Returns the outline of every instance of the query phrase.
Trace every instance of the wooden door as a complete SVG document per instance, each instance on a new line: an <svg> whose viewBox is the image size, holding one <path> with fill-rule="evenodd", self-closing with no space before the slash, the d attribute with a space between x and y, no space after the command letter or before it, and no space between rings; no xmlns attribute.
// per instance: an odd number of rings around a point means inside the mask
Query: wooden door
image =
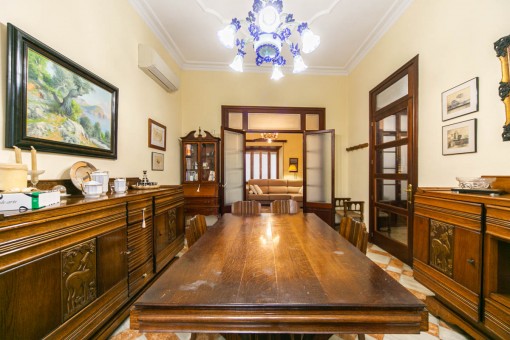
<svg viewBox="0 0 510 340"><path fill-rule="evenodd" d="M222 195L222 204L221 206L222 214L230 212L232 203L236 201L243 201L245 197L245 140L246 140L244 131L227 128L222 127L222 141L221 145L222 151L221 183L220 187Z"/></svg>
<svg viewBox="0 0 510 340"><path fill-rule="evenodd" d="M371 241L408 264L412 263L413 206L412 197L417 185L417 131L418 75L418 55L381 83L370 92L370 175L369 220Z"/></svg>
<svg viewBox="0 0 510 340"><path fill-rule="evenodd" d="M320 130L322 131L306 132L304 134L304 189L304 212L314 213L331 226L334 227L334 168L335 160L334 156L335 152L335 130Z"/></svg>

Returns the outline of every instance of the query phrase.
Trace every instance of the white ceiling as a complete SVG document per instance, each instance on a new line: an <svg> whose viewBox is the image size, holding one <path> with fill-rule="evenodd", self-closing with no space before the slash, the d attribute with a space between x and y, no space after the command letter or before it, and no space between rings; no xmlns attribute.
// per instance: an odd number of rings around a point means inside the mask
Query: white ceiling
<svg viewBox="0 0 510 340"><path fill-rule="evenodd" d="M321 37L321 45L313 52L302 56L309 68L304 72L310 74L330 74L343 75L348 74L408 7L413 0L283 0L284 12L293 13L296 21L308 22L313 32ZM180 67L184 69L215 70L230 70L228 66L236 54L235 50L225 48L217 38L217 32L230 22L232 18L244 19L252 8L253 0L130 0L131 4L157 36ZM244 71L256 71L261 69L255 66L253 51L247 45ZM282 55L292 64L290 53L286 52Z"/></svg>

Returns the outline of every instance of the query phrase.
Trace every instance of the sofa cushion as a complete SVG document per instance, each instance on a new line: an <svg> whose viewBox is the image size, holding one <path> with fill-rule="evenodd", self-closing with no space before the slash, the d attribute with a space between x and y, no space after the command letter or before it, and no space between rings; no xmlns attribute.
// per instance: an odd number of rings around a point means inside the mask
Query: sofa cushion
<svg viewBox="0 0 510 340"><path fill-rule="evenodd" d="M269 179L267 183L268 186L280 186L287 187L287 180L283 179Z"/></svg>
<svg viewBox="0 0 510 340"><path fill-rule="evenodd" d="M287 186L269 186L269 194L278 193L288 193L287 188Z"/></svg>
<svg viewBox="0 0 510 340"><path fill-rule="evenodd" d="M303 180L288 180L287 182L287 186L290 187L299 187L303 186Z"/></svg>
<svg viewBox="0 0 510 340"><path fill-rule="evenodd" d="M256 194L260 195L264 193L262 189L257 185L255 185L257 184L253 185Z"/></svg>
<svg viewBox="0 0 510 340"><path fill-rule="evenodd" d="M303 195L299 194L291 194L290 196L292 197L290 198L299 202L303 202Z"/></svg>
<svg viewBox="0 0 510 340"><path fill-rule="evenodd" d="M248 200L256 200L260 201L261 200L270 200L270 196L267 194L257 195L259 194L249 194L247 197Z"/></svg>
<svg viewBox="0 0 510 340"><path fill-rule="evenodd" d="M295 193L295 194L299 193L300 187L293 187L289 186L288 188L287 186L287 192L292 194Z"/></svg>
<svg viewBox="0 0 510 340"><path fill-rule="evenodd" d="M270 200L284 200L292 198L290 194L270 194L269 197Z"/></svg>

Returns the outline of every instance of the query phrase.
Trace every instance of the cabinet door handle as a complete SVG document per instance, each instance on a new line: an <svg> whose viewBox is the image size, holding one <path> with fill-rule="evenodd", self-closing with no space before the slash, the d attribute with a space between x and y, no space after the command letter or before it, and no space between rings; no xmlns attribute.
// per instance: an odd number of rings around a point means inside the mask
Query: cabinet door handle
<svg viewBox="0 0 510 340"><path fill-rule="evenodd" d="M146 208L143 208L142 211L142 228L145 229L146 227L145 216L145 212Z"/></svg>
<svg viewBox="0 0 510 340"><path fill-rule="evenodd" d="M132 250L128 249L128 250L123 252L123 254L128 255L130 255L132 252Z"/></svg>
<svg viewBox="0 0 510 340"><path fill-rule="evenodd" d="M144 273L142 276L143 280L144 279L149 275L146 273Z"/></svg>
<svg viewBox="0 0 510 340"><path fill-rule="evenodd" d="M475 262L475 260L470 258L471 259L467 259L467 261L468 263L473 265Z"/></svg>

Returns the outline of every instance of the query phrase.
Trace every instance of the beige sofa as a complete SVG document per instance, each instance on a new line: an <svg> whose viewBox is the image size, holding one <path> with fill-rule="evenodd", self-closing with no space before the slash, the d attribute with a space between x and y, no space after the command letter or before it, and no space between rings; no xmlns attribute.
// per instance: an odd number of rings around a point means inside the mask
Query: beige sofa
<svg viewBox="0 0 510 340"><path fill-rule="evenodd" d="M252 200L259 201L263 204L269 204L275 200L292 199L297 201L302 208L303 196L302 192L303 180L270 179L250 179L247 184L247 192L246 196L247 200ZM262 191L262 195L250 190L250 186L258 185Z"/></svg>

